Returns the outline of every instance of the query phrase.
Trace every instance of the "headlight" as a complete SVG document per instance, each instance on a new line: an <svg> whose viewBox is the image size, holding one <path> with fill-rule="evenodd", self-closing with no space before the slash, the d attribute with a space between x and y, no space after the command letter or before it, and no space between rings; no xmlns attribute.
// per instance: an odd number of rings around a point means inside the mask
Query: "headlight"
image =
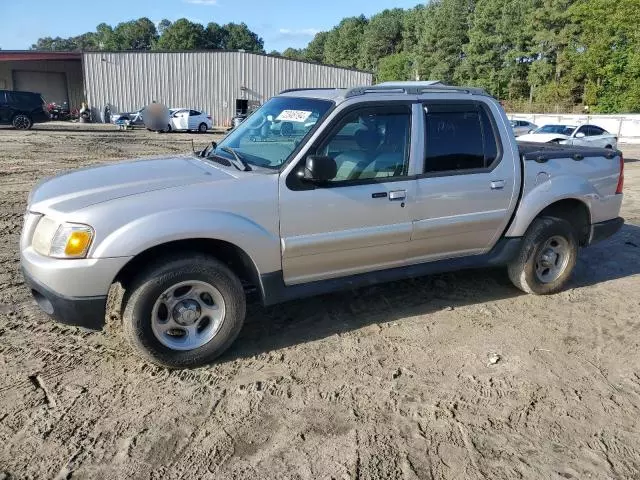
<svg viewBox="0 0 640 480"><path fill-rule="evenodd" d="M66 223L61 224L51 218L43 217L38 223L34 232L32 243L34 250L42 255L57 258L84 258L87 253L94 235L93 229L89 226L80 224Z"/></svg>

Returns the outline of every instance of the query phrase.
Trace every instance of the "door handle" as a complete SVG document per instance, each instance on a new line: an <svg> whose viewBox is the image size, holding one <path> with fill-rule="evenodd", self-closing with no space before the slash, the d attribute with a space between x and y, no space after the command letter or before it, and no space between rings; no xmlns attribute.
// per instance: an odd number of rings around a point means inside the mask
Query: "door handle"
<svg viewBox="0 0 640 480"><path fill-rule="evenodd" d="M505 186L505 181L503 180L495 180L497 181L492 181L490 185L492 190L500 190L504 188Z"/></svg>
<svg viewBox="0 0 640 480"><path fill-rule="evenodd" d="M389 200L392 201L402 201L406 199L406 190L396 190L398 191L393 191L389 192Z"/></svg>

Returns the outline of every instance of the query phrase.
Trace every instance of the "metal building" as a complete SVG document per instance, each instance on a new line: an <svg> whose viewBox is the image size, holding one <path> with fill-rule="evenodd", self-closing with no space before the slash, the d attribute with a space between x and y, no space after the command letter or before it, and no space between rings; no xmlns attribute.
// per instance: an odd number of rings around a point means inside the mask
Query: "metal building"
<svg viewBox="0 0 640 480"><path fill-rule="evenodd" d="M85 94L88 105L101 111L109 104L113 112L134 111L156 100L170 107L182 107L203 110L212 115L214 125L227 125L238 110L262 103L280 91L289 88L312 87L347 87L372 84L372 73L259 54L248 53L240 51L198 51L194 52L84 52L82 58Z"/></svg>

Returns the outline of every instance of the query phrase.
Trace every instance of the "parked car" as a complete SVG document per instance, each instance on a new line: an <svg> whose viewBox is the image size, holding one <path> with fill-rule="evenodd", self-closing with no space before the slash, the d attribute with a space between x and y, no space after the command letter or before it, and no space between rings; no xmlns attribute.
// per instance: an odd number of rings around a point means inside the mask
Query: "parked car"
<svg viewBox="0 0 640 480"><path fill-rule="evenodd" d="M93 328L103 327L108 291L115 282L125 289L121 328L133 347L150 361L172 368L195 367L212 361L232 344L242 328L246 310L245 287L257 291L264 305L365 285L451 270L484 266L505 266L514 285L525 292L541 295L559 292L571 277L579 250L617 233L625 221L620 217L624 163L620 151L570 146L517 144L507 117L497 101L478 89L414 83L348 89L285 91L269 101L222 140L195 154L133 161L77 170L39 183L30 194L20 244L21 262L25 280L42 309L62 322ZM278 115L287 110L286 117L303 121L313 115L320 119L296 143L283 136L260 143L250 139L266 115Z"/></svg>
<svg viewBox="0 0 640 480"><path fill-rule="evenodd" d="M612 149L617 149L617 137L598 126L585 124L580 126L559 124L550 124L541 127L529 134L518 137L518 141L541 143L553 143L580 146L594 147Z"/></svg>
<svg viewBox="0 0 640 480"><path fill-rule="evenodd" d="M513 129L515 137L518 136L530 133L538 128L538 126L528 121L524 120L511 120L511 125Z"/></svg>
<svg viewBox="0 0 640 480"><path fill-rule="evenodd" d="M119 121L128 121L128 124L132 126L144 126L144 123L142 114L144 109L140 109L133 112L127 112L115 114L111 114L110 121L115 124Z"/></svg>
<svg viewBox="0 0 640 480"><path fill-rule="evenodd" d="M47 104L39 93L22 91L0 90L0 124L8 125L12 125L17 129L30 129L34 123L42 123L50 120Z"/></svg>
<svg viewBox="0 0 640 480"><path fill-rule="evenodd" d="M170 114L170 122L168 126L168 131L197 131L200 133L205 133L212 128L212 119L210 115L196 110L183 108L174 108L169 110Z"/></svg>

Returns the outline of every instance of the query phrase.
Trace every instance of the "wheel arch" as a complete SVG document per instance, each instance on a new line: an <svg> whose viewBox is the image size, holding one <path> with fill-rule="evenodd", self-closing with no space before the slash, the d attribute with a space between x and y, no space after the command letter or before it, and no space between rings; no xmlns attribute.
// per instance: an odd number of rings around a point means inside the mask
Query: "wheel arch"
<svg viewBox="0 0 640 480"><path fill-rule="evenodd" d="M222 262L235 274L240 278L243 284L257 288L262 296L262 291L259 270L255 263L248 253L233 243L223 240L208 238L193 238L191 239L175 240L150 247L131 258L120 270L116 275L112 283L120 283L125 289L139 273L148 265L164 258L183 256L194 254L202 254L210 256Z"/></svg>
<svg viewBox="0 0 640 480"><path fill-rule="evenodd" d="M534 219L547 216L552 217L561 218L569 222L573 227L577 235L578 243L582 246L586 245L589 239L590 213L589 207L583 201L573 198L566 198L554 202L546 207L537 214Z"/></svg>

